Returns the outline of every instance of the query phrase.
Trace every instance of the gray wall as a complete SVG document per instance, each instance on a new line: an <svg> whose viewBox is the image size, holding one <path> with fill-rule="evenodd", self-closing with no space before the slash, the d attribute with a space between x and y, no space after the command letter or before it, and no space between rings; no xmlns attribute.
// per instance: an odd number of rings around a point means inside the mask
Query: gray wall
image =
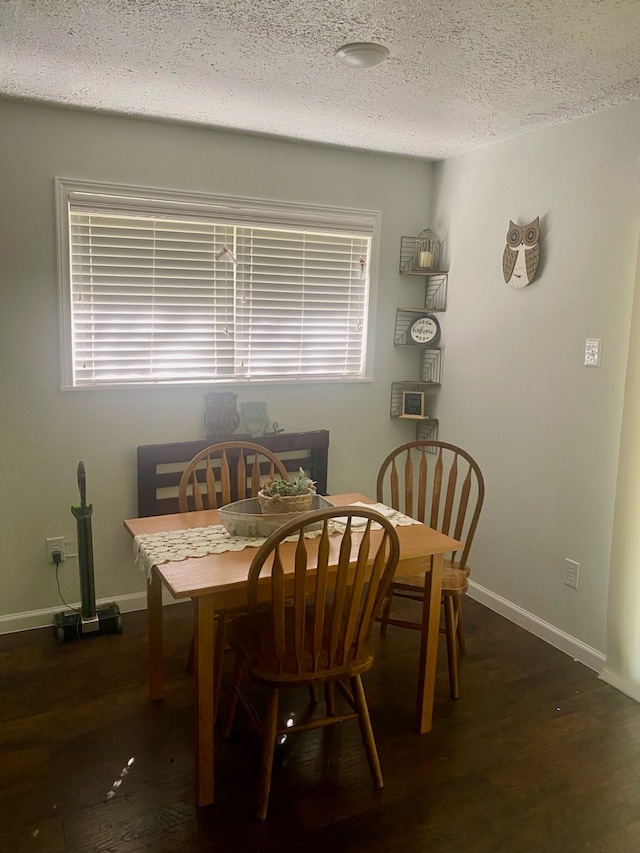
<svg viewBox="0 0 640 853"><path fill-rule="evenodd" d="M445 319L446 354L444 384L437 400L441 434L467 448L479 461L487 481L487 498L471 560L476 597L565 648L566 634L588 647L581 651L605 653L608 579L623 398L640 217L639 157L640 153L640 102L530 134L438 165L436 230L445 235L450 268L450 303ZM505 286L500 265L510 218L523 225L539 215L542 223L542 264L532 285L518 290ZM602 338L602 365L599 369L583 367L586 337ZM578 591L562 584L565 557L581 563Z"/></svg>
<svg viewBox="0 0 640 853"><path fill-rule="evenodd" d="M400 237L430 226L444 237L445 258L450 270L448 311L441 318L445 351L444 383L436 398L441 438L463 445L478 459L487 480L487 497L472 557L472 595L592 665L601 665L606 649L606 617L615 492L640 213L640 102L534 133L438 164L179 126L0 101L0 172L2 191L0 236L2 391L2 517L6 538L1 563L0 631L46 622L59 606L53 569L44 556L45 536L76 533L69 507L76 499L75 468L84 459L93 503L97 585L99 597L131 596L130 606L141 605L142 581L133 566L122 519L136 514L135 447L142 444L203 437L204 388L60 392L58 369L58 331L53 176L68 177L382 210L382 232L373 383L257 387L238 390L239 400L267 399L271 416L290 429L330 429L329 489L334 492L356 489L372 494L378 462L392 447L412 437L412 426L388 420L390 382L417 375L415 354L392 347L395 307L415 303L420 286L397 272ZM539 215L542 221L542 262L535 283L519 291L504 286L501 260L509 219L524 223ZM603 338L601 369L582 367L586 337ZM72 559L60 570L64 597L77 601L77 568ZM565 556L582 564L578 591L562 583Z"/></svg>
<svg viewBox="0 0 640 853"><path fill-rule="evenodd" d="M81 458L86 464L89 500L94 503L94 532L97 597L131 596L130 606L144 605L142 580L133 565L129 540L121 521L136 514L136 446L205 437L203 387L60 392L57 287L53 178L62 177L369 209L382 211L382 232L373 383L276 385L237 389L239 400L267 400L270 416L291 430L327 428L330 432L329 487L332 492L355 490L373 493L377 465L390 448L412 437L411 426L388 419L391 380L413 375L417 369L407 352L393 350L394 309L399 302L398 258L401 234L414 234L427 224L431 197L432 165L417 160L361 153L182 126L0 101L0 236L2 407L0 438L2 485L0 492L4 545L1 560L0 631L50 623L49 610L60 610L53 566L45 559L45 537L63 535L74 538L76 527L68 507L77 500L76 467ZM77 560L68 560L60 569L63 595L70 601L78 601Z"/></svg>

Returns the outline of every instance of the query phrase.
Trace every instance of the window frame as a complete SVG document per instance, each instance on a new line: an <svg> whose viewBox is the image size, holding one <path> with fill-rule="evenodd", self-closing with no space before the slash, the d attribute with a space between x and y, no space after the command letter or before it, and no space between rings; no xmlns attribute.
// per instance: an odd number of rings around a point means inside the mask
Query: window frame
<svg viewBox="0 0 640 853"><path fill-rule="evenodd" d="M60 390L113 390L167 387L294 384L371 382L373 378L375 327L378 285L381 224L381 212L377 211L241 197L70 179L56 177L54 181L56 214L60 336ZM370 284L366 296L364 351L362 375L345 377L335 376L319 377L311 376L254 378L237 376L212 379L146 381L122 383L118 382L74 385L72 304L69 202L74 193L120 197L124 207L143 214L160 210L174 212L181 207L186 214L209 215L236 225L270 225L287 228L361 233L371 238L368 275Z"/></svg>

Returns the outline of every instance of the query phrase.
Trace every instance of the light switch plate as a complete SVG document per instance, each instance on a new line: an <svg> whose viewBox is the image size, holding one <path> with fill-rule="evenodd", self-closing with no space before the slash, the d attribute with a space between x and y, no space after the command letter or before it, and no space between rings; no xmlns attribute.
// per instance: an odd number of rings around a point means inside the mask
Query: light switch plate
<svg viewBox="0 0 640 853"><path fill-rule="evenodd" d="M601 339L587 338L585 344L585 352L584 365L588 367L600 367L600 363Z"/></svg>

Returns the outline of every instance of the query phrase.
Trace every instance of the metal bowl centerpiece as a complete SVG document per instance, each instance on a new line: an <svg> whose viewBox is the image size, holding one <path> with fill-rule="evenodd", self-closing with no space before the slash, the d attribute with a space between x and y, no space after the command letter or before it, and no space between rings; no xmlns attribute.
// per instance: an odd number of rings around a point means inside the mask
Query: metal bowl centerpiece
<svg viewBox="0 0 640 853"><path fill-rule="evenodd" d="M220 521L230 535L252 538L266 538L279 527L301 514L300 512L294 512L262 514L258 498L251 498L231 503L218 510ZM321 495L313 494L309 511L321 509L332 506L331 502ZM317 521L314 525L310 525L309 529L321 529L323 523Z"/></svg>
<svg viewBox="0 0 640 853"><path fill-rule="evenodd" d="M238 501L222 507L218 510L221 523L231 535L244 536L254 538L267 537L279 527L302 513L332 506L331 502L316 494L314 481L307 476L301 467L291 480L276 478L268 480L260 490L257 497Z"/></svg>

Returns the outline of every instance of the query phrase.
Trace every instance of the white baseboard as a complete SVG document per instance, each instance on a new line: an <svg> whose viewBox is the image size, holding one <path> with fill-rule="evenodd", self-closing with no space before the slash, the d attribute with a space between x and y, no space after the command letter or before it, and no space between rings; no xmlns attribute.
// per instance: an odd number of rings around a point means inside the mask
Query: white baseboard
<svg viewBox="0 0 640 853"><path fill-rule="evenodd" d="M636 683L624 679L609 670L605 666L599 674L599 678L605 682L636 701L640 703L640 686Z"/></svg>
<svg viewBox="0 0 640 853"><path fill-rule="evenodd" d="M470 580L467 594L473 599L516 624L595 671L599 673L603 669L606 659L604 654L557 628L518 606L474 582ZM618 686L611 681L612 686ZM620 687L623 692L628 692Z"/></svg>
<svg viewBox="0 0 640 853"><path fill-rule="evenodd" d="M31 629L53 626L55 614L65 610L65 606L61 604L55 607L20 613L8 614L0 617L0 635ZM100 599L95 602L98 605L116 602L123 613L146 609L146 592L123 595L108 599ZM167 594L166 599L163 594L163 603L166 604L179 602ZM81 607L80 602L74 602L69 605L77 610Z"/></svg>

